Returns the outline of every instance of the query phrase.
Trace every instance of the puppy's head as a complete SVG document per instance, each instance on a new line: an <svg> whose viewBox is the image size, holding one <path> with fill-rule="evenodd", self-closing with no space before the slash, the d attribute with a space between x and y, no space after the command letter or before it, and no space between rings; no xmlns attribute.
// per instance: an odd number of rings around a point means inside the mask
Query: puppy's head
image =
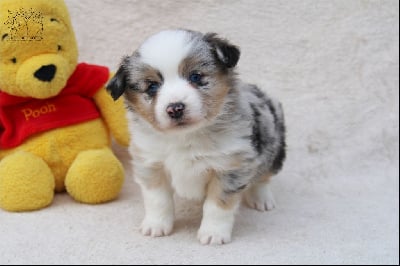
<svg viewBox="0 0 400 266"><path fill-rule="evenodd" d="M233 69L239 60L240 52L238 48L215 34L202 34L198 32L183 30L170 30L161 32L147 39L133 55L124 58L119 69L107 87L114 99L118 99L123 93L130 108L151 124L155 128L162 131L198 128L210 121L218 114L234 81L234 74Z"/></svg>

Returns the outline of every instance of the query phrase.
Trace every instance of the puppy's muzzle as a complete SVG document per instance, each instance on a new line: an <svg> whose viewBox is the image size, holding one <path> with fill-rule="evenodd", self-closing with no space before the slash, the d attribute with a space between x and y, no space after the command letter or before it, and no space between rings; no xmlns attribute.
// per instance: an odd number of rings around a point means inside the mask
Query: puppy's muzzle
<svg viewBox="0 0 400 266"><path fill-rule="evenodd" d="M176 103L169 104L166 110L167 113L169 117L175 120L181 119L183 117L185 109L185 104L180 102Z"/></svg>

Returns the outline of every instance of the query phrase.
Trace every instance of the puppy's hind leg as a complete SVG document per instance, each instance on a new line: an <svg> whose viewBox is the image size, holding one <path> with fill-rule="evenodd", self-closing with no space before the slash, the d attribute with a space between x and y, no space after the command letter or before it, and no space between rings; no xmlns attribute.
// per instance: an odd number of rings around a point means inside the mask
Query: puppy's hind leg
<svg viewBox="0 0 400 266"><path fill-rule="evenodd" d="M135 167L135 172L137 180L141 188L144 201L145 215L141 225L141 231L143 235L155 237L165 236L171 234L173 228L174 218L174 209L173 192L162 168L142 168L139 166Z"/></svg>
<svg viewBox="0 0 400 266"><path fill-rule="evenodd" d="M248 190L245 191L244 197L246 202L249 207L255 209L259 211L267 211L271 210L276 207L275 201L272 192L271 193L269 182L271 175L265 175L265 176L251 185Z"/></svg>

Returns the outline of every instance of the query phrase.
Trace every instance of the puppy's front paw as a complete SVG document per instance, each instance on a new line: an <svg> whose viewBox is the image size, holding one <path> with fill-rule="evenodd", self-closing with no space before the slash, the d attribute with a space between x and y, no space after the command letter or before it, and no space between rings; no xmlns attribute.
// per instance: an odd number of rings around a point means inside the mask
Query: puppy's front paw
<svg viewBox="0 0 400 266"><path fill-rule="evenodd" d="M201 244L206 245L219 245L226 244L230 242L231 242L231 229L229 228L225 228L222 226L204 226L202 225L199 230L198 233L198 238Z"/></svg>
<svg viewBox="0 0 400 266"><path fill-rule="evenodd" d="M260 187L255 187L247 191L246 190L245 198L246 202L249 207L257 210L262 212L272 210L276 205L273 195L269 188L267 186L264 186Z"/></svg>
<svg viewBox="0 0 400 266"><path fill-rule="evenodd" d="M173 219L155 219L150 217L146 217L143 221L140 228L141 233L146 236L157 237L167 236L167 235L171 234L173 227Z"/></svg>

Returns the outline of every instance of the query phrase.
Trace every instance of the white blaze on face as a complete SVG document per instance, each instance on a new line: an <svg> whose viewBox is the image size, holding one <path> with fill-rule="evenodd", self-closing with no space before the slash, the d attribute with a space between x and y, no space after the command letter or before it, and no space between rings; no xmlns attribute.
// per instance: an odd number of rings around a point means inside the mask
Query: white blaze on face
<svg viewBox="0 0 400 266"><path fill-rule="evenodd" d="M141 57L143 62L155 68L161 72L165 76L173 76L177 74L179 65L187 56L191 48L190 37L190 33L183 31L178 31L170 30L168 31L163 31L152 36L143 43L139 50Z"/></svg>
<svg viewBox="0 0 400 266"><path fill-rule="evenodd" d="M185 106L185 114L182 122L190 124L198 121L204 118L201 97L198 91L188 82L187 77L180 76L179 67L183 61L190 53L192 46L190 33L183 31L163 31L147 39L139 49L142 61L160 72L163 78L163 83L158 91L157 102L155 108L155 115L158 123L161 128L166 129L175 126L175 122L168 115L166 110L169 105L175 103L183 103Z"/></svg>

